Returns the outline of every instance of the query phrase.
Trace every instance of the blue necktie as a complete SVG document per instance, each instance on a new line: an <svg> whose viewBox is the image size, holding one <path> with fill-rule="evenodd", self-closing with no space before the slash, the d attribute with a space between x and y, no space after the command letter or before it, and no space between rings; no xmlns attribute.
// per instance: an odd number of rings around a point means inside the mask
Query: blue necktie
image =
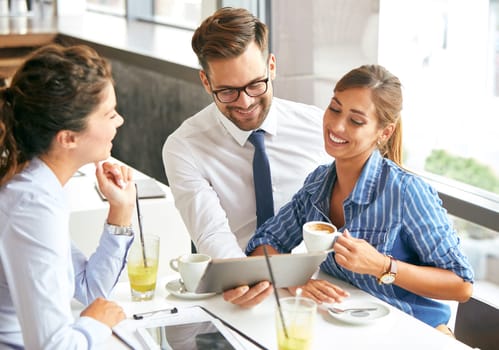
<svg viewBox="0 0 499 350"><path fill-rule="evenodd" d="M260 129L253 132L248 139L255 147L253 162L253 174L256 200L257 228L266 221L266 220L274 215L273 199L270 168L268 158L265 150L264 137L265 131Z"/></svg>

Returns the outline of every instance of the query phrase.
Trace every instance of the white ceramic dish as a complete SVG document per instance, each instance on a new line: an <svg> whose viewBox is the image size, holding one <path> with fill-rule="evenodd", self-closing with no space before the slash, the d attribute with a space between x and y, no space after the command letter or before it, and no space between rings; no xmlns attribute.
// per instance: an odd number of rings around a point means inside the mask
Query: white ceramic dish
<svg viewBox="0 0 499 350"><path fill-rule="evenodd" d="M215 295L217 293L196 293L190 292L183 290L182 282L178 279L174 279L166 283L165 287L168 292L172 295L179 298L184 299L192 299L190 300L202 299L210 297Z"/></svg>
<svg viewBox="0 0 499 350"><path fill-rule="evenodd" d="M386 306L380 303L374 302L352 301L346 301L339 304L333 305L341 309L358 308L376 308L376 311L346 311L342 313L335 313L329 310L328 309L328 314L334 318L347 323L354 324L368 324L379 320L384 318L389 315L390 309Z"/></svg>

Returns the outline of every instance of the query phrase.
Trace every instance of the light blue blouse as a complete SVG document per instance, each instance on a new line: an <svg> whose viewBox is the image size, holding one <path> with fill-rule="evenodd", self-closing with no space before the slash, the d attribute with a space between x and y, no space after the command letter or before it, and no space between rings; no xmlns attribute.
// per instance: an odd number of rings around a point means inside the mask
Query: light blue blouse
<svg viewBox="0 0 499 350"><path fill-rule="evenodd" d="M88 259L71 243L69 231L69 205L63 188L52 171L39 159L34 159L29 166L0 189L0 345L31 349L87 349L107 339L111 333L109 327L89 317L81 317L75 320L70 309L73 296L85 305L89 304L98 296L106 297L118 280L119 276L125 265L126 253L134 236L116 236L107 231L102 234L99 245L95 253Z"/></svg>
<svg viewBox="0 0 499 350"><path fill-rule="evenodd" d="M402 169L375 151L366 163L353 191L343 204L346 225L338 230L343 231L346 227L354 237L366 240L380 252L412 264L438 267L453 271L465 281L473 282L473 273L470 264L460 249L460 241L435 190L418 177ZM278 214L259 228L249 243L246 252L251 253L258 245L269 244L282 253L288 253L302 241L302 226L306 221L329 221L330 199L333 185L336 179L336 169L334 164L320 166L308 176L302 188L294 195L293 199L280 210ZM321 265L322 270L331 275L346 281L433 326L448 323L450 311L447 305L428 298L422 297L394 285L379 285L375 277L352 272L336 264L332 252Z"/></svg>

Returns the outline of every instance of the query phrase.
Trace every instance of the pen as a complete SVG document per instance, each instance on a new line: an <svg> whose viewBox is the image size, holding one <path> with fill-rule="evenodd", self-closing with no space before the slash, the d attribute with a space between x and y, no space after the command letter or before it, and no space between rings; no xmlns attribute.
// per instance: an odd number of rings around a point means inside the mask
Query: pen
<svg viewBox="0 0 499 350"><path fill-rule="evenodd" d="M133 317L135 320L139 320L157 313L165 312L166 313L174 314L178 312L178 309L175 307L171 308L170 308L158 310L147 312L134 314Z"/></svg>
<svg viewBox="0 0 499 350"><path fill-rule="evenodd" d="M204 307L199 305L198 307L205 311L205 312L221 322L221 323L227 327L259 348L260 349L267 350L269 349L265 347L235 327L210 311Z"/></svg>

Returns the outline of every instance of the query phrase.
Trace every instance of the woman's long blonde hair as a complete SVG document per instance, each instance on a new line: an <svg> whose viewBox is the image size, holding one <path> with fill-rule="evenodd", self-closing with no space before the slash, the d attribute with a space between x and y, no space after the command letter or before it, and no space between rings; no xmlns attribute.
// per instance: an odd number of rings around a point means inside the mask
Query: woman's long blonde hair
<svg viewBox="0 0 499 350"><path fill-rule="evenodd" d="M376 113L381 129L392 123L396 126L390 138L386 142L377 144L378 148L383 156L402 166L402 128L401 113L403 100L400 80L385 68L379 65L364 65L351 71L341 78L336 85L334 91L343 91L352 88L368 88L371 90L372 98L376 109Z"/></svg>

